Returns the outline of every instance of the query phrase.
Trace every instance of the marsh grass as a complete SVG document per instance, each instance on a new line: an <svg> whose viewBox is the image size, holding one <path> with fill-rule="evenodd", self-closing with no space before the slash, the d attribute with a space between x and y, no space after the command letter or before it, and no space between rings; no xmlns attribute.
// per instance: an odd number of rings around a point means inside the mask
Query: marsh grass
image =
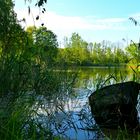
<svg viewBox="0 0 140 140"><path fill-rule="evenodd" d="M77 72L70 71L66 68L49 68L44 64L37 64L33 61L29 61L25 59L19 59L14 56L10 56L12 57L5 58L5 61L1 61L2 68L0 74L1 79L0 80L1 88L0 86L1 93L0 100L3 102L0 102L0 114L2 114L0 117L0 139L9 140L23 140L27 139L36 140L40 139L44 140L59 139L68 139L66 135L65 136L65 131L72 129L77 133L78 130L84 131L83 130L93 131L96 133L95 140L101 134L101 130L96 126L92 117L90 117L89 110L87 110L88 104L79 112L75 115L71 110L71 106L67 106L68 110L67 112L64 107L68 102L70 98L76 98L73 88L77 79ZM110 74L105 77L97 76L94 82L96 89L98 89L102 87L113 83L117 83L120 79L122 81L126 78L121 78L124 76L113 73L115 74ZM61 114L66 117L59 122L59 115ZM73 116L79 116L80 120L76 120ZM80 121L80 128L76 123L76 121ZM77 105L79 100L77 99Z"/></svg>
<svg viewBox="0 0 140 140"><path fill-rule="evenodd" d="M43 100L49 101L53 98L59 99L63 95L67 96L71 93L73 84L76 79L76 73L70 72L67 71L67 67L63 72L61 71L57 71L53 68L49 68L43 63L38 64L32 60L26 60L24 55L19 57L11 55L7 55L0 59L0 89L0 139L5 140L22 140L29 139L33 140L40 139L44 140L47 139L59 139L59 135L54 137L49 127L43 127L42 124L36 122L33 116L39 116L38 110L42 107L45 106ZM45 108L46 112L51 108ZM43 97L43 99L39 100L39 97Z"/></svg>

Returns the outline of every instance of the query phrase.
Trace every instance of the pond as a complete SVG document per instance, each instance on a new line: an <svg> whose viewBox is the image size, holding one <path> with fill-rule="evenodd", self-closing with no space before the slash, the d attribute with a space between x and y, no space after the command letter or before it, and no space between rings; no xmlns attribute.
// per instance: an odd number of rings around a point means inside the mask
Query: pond
<svg viewBox="0 0 140 140"><path fill-rule="evenodd" d="M39 101L43 99L42 107L38 108L38 114L40 114L40 117L36 117L35 120L43 124L43 126L49 128L53 134L53 135L58 136L62 139L75 140L85 140L104 139L105 135L104 134L98 127L91 114L90 109L88 102L88 98L90 94L98 88L115 83L132 80L135 78L133 70L129 68L123 67L110 67L112 68L104 67L84 67L80 68L73 69L70 71L78 71L78 76L75 84L73 88L72 89L71 94L63 95L59 97L54 96L56 97L50 99L46 101L43 96L38 97Z"/></svg>

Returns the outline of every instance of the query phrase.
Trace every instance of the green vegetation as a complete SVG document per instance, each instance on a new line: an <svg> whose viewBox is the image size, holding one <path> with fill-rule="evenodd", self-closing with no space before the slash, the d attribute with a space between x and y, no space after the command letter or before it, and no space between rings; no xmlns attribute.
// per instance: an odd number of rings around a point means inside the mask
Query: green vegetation
<svg viewBox="0 0 140 140"><path fill-rule="evenodd" d="M56 58L58 50L58 45L56 35L51 31L44 27L40 27L38 28L34 27L30 27L25 31L20 25L15 13L13 9L13 4L11 0L0 1L0 50L0 139L7 140L33 139L39 139L37 138L46 139L52 139L53 135L49 128L50 127L43 128L40 124L35 121L34 117L39 115L38 110L42 104L42 101L39 102L37 107L35 106L38 102L37 97L42 96L47 99L53 96L59 97L62 93L66 95L70 94L72 86L75 80L75 73L67 73L66 70L58 72L53 68L52 68Z"/></svg>
<svg viewBox="0 0 140 140"><path fill-rule="evenodd" d="M110 66L115 65L120 65L126 63L128 63L131 58L135 57L138 63L139 59L138 51L136 51L137 46L131 45L127 47L125 51L113 44L109 42L104 41L100 43L89 43L83 40L81 36L77 33L73 33L70 39L65 38L64 45L65 48L58 48L58 44L57 37L52 31L43 26L39 27L29 27L25 30L21 27L20 23L17 19L16 14L13 9L15 4L10 0L1 0L0 3L0 139L4 140L41 139L59 139L59 137L53 135L53 132L51 131L49 126L43 127L40 123L36 122L35 118L39 116L38 112L39 108L43 106L43 101L38 101L36 97L42 97L49 101L53 98L57 100L61 100L64 94L64 102L72 92L73 87L77 77L77 73L71 71L67 72L66 66L90 66L106 65ZM43 6L43 4L47 2L46 0L40 0L36 2L38 7ZM44 109L48 113L50 108L44 108ZM48 114L53 116L53 112ZM42 7L42 11L46 10Z"/></svg>
<svg viewBox="0 0 140 140"><path fill-rule="evenodd" d="M137 58L139 61L138 56L134 56L135 55L137 55L137 51L135 51L137 47L136 48L135 44L131 44L125 48L123 49L118 46L118 44L115 44L108 41L103 41L100 43L89 43L83 40L81 36L77 33L73 33L70 39L69 40L66 36L64 39L64 48L60 48L58 52L59 52L58 54L57 63L65 65L69 65L69 66L73 65L78 66L117 66L127 64L131 59L132 55Z"/></svg>

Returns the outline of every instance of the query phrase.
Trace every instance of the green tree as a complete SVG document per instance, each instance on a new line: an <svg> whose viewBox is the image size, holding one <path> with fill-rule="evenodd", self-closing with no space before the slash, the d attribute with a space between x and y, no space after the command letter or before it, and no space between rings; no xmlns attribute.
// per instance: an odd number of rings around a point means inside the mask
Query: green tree
<svg viewBox="0 0 140 140"><path fill-rule="evenodd" d="M127 63L128 61L128 57L126 53L120 48L118 47L114 47L114 63L118 64L123 63Z"/></svg>
<svg viewBox="0 0 140 140"><path fill-rule="evenodd" d="M70 39L71 45L71 47L81 47L82 38L81 37L79 34L74 32L73 34L72 32L72 35Z"/></svg>
<svg viewBox="0 0 140 140"><path fill-rule="evenodd" d="M1 0L0 3L0 34L1 50L4 54L5 52L4 56L5 55L9 52L11 51L9 50L13 50L13 47L17 47L17 44L25 44L26 40L25 42L25 36L24 31L19 24L17 20L16 14L15 13L13 9L14 4L13 4L11 0L3 0L3 1Z"/></svg>
<svg viewBox="0 0 140 140"><path fill-rule="evenodd" d="M140 53L139 44L131 43L127 48L126 46L126 51L130 59L135 59L137 64L138 63L140 62Z"/></svg>
<svg viewBox="0 0 140 140"><path fill-rule="evenodd" d="M73 63L73 64L80 65L87 65L88 62L89 64L90 57L90 53L88 49L88 43L82 39L82 37L77 33L73 33L70 39L70 43L69 45L71 49L72 55L71 54L70 58Z"/></svg>
<svg viewBox="0 0 140 140"><path fill-rule="evenodd" d="M92 52L92 62L95 64L99 64L100 62L100 57L101 59L100 55L101 49L101 44L99 43L94 43L93 49Z"/></svg>
<svg viewBox="0 0 140 140"><path fill-rule="evenodd" d="M40 59L44 60L44 62L46 62L48 66L52 66L54 64L58 50L58 46L57 37L51 30L47 30L47 28L45 27L42 27L38 28L34 30L33 31L32 35L33 41L34 46L35 44L37 51L38 49L39 57L42 57L37 59L39 60L40 62Z"/></svg>
<svg viewBox="0 0 140 140"><path fill-rule="evenodd" d="M114 57L112 52L111 47L107 47L106 50L106 59L108 60L106 60L108 64L112 64L113 63L113 59Z"/></svg>

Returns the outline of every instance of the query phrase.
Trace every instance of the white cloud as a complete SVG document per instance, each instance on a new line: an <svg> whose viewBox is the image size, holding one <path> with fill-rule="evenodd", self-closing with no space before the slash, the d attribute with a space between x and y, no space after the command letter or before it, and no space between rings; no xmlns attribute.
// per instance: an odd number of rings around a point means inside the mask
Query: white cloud
<svg viewBox="0 0 140 140"><path fill-rule="evenodd" d="M28 13L28 9L19 9L21 10L15 9L18 19L21 19L26 18L26 24L24 23L21 24L24 26L31 26L35 24L37 26L40 26L42 22L48 29L49 29L56 33L58 37L62 39L64 36L68 36L69 37L73 32L77 32L81 34L81 31L86 37L86 33L88 37L88 32L92 32L105 31L123 31L127 30L127 27L123 24L128 20L124 18L97 18L97 17L93 15L93 16L80 17L76 16L65 16L54 13L56 12L51 12L47 11L45 14L41 14L39 20L34 20L39 13L39 9L35 8L33 8L32 7L31 12L30 16ZM33 22L35 21L35 23Z"/></svg>
<svg viewBox="0 0 140 140"><path fill-rule="evenodd" d="M94 16L91 17L91 16L87 18L87 17L68 16L59 15L53 12L46 12L45 14L41 14L40 16L40 20L38 21L35 20L35 25L38 26L43 22L47 27L53 30L58 30L58 29L63 31L64 30L69 30L67 31L74 30L116 30L114 29L119 30L119 29L121 30L125 28L120 25L124 22L125 22L125 19L121 18L113 18L99 19ZM27 9L24 9L20 10L15 10L17 13L18 19L26 18L27 27L28 26L34 25L34 20L37 15L38 15L39 11L37 9L33 9L32 8L30 16L28 13L28 11Z"/></svg>
<svg viewBox="0 0 140 140"><path fill-rule="evenodd" d="M126 21L126 19L124 18L105 18L101 19L97 19L97 22L102 23L121 23Z"/></svg>

